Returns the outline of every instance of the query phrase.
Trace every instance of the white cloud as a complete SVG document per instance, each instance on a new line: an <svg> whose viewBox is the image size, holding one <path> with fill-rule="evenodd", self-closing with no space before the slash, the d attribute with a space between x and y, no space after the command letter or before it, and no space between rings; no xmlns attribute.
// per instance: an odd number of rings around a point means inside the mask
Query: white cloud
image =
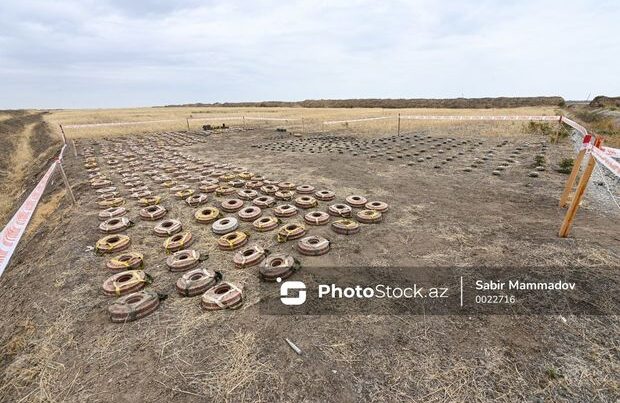
<svg viewBox="0 0 620 403"><path fill-rule="evenodd" d="M620 94L620 81L615 78L614 68L620 61L620 48L614 26L620 18L620 6L616 2L558 1L382 1L360 0L338 1L199 1L187 0L174 3L166 1L26 0L4 5L0 18L0 79L4 84L0 96L0 107L58 107L146 105L191 102L320 98L497 96L504 95L562 95L568 98L583 98L589 93Z"/></svg>

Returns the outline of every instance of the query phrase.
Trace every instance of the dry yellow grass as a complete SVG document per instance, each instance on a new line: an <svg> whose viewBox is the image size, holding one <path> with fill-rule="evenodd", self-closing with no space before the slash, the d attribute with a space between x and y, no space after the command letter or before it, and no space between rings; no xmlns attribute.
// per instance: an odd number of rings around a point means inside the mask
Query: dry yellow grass
<svg viewBox="0 0 620 403"><path fill-rule="evenodd" d="M10 155L10 161L9 168L5 180L0 185L0 213L0 217L4 217L13 207L14 201L19 196L22 191L22 186L28 174L27 169L32 162L34 157L30 145L30 138L32 134L34 124L31 124L19 135Z"/></svg>
<svg viewBox="0 0 620 403"><path fill-rule="evenodd" d="M186 130L188 118L191 129L197 129L204 124L225 124L231 127L242 127L244 123L242 119L229 119L235 117L255 118L260 117L297 119L288 121L262 121L245 119L245 127L284 127L294 132L355 132L362 135L369 133L394 133L397 129L396 119L382 120L331 125L323 125L324 121L340 120L402 115L553 115L559 113L554 107L533 107L498 109L423 109L339 108L283 108L183 107L165 108L161 106L152 108L116 109L76 110L56 110L45 117L55 130L59 124L65 125L128 122L161 121L145 124L114 126L74 128L66 127L65 132L69 138L95 137L159 131ZM401 123L401 131L426 130L463 130L474 133L487 133L516 134L521 132L522 122L460 122L438 121L403 121Z"/></svg>
<svg viewBox="0 0 620 403"><path fill-rule="evenodd" d="M66 193L66 189L62 189L62 190L52 194L49 198L49 200L42 201L39 203L29 224L26 231L26 237L29 237L36 232L40 225L44 222L50 218L51 214L55 212L58 208L62 200Z"/></svg>

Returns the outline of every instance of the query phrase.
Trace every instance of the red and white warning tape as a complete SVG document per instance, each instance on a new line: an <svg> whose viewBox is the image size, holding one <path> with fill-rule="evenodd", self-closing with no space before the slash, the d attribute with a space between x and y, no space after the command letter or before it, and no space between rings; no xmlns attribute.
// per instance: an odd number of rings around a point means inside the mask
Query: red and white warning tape
<svg viewBox="0 0 620 403"><path fill-rule="evenodd" d="M586 128L574 121L564 116L560 116L560 122L568 125L574 128L575 129L584 136L588 135L588 132Z"/></svg>
<svg viewBox="0 0 620 403"><path fill-rule="evenodd" d="M259 117L250 117L246 116L245 119L246 120L252 120L271 121L298 121L302 119L300 118L279 118Z"/></svg>
<svg viewBox="0 0 620 403"><path fill-rule="evenodd" d="M596 160L599 163L615 176L620 178L620 163L613 158L620 158L620 149L605 147L594 147L592 142L593 136L587 133L583 138L580 150L585 150L593 156Z"/></svg>
<svg viewBox="0 0 620 403"><path fill-rule="evenodd" d="M616 148L606 147L602 147L601 149L603 153L604 153L610 157L613 158L620 159L620 149Z"/></svg>
<svg viewBox="0 0 620 403"><path fill-rule="evenodd" d="M381 117L372 117L368 118L352 119L347 120L331 121L327 121L323 122L323 124L328 125L339 124L353 122L371 121L376 120L394 119L397 116L385 116Z"/></svg>
<svg viewBox="0 0 620 403"><path fill-rule="evenodd" d="M128 122L112 122L102 123L80 124L75 124L63 125L64 128L88 128L95 127L118 126L124 126L145 124L170 122L181 121L178 119L167 119L165 120L142 121Z"/></svg>
<svg viewBox="0 0 620 403"><path fill-rule="evenodd" d="M592 139L592 135L588 134L587 134L583 137L581 146L579 150L581 150L580 151L585 149L587 150L591 148L592 146L591 141Z"/></svg>
<svg viewBox="0 0 620 403"><path fill-rule="evenodd" d="M213 120L217 121L220 120L235 120L239 121L244 120L248 120L271 121L298 121L302 118L281 118L267 117L245 116L224 116L222 117L214 117L194 118L190 118L187 120L194 121L209 121Z"/></svg>
<svg viewBox="0 0 620 403"><path fill-rule="evenodd" d="M141 125L145 125L151 123L156 123L175 122L179 119L164 119L162 120L144 120L140 122L119 122L97 123L88 123L76 125L62 125L66 129L78 129L88 127L94 127L117 126L126 126Z"/></svg>
<svg viewBox="0 0 620 403"><path fill-rule="evenodd" d="M475 115L405 115L400 117L401 119L410 120L440 120L473 121L551 121L559 121L561 116L546 116L534 115L530 116L512 115L495 116Z"/></svg>
<svg viewBox="0 0 620 403"><path fill-rule="evenodd" d="M165 119L163 120L140 121L126 122L112 122L100 123L78 124L73 124L63 125L64 128L71 128L75 129L84 128L105 127L114 126L126 126L158 123L179 122L185 122L185 119ZM234 120L238 121L245 120L278 121L298 121L302 118L275 118L267 117L235 116L223 116L221 117L188 118L189 121L215 121Z"/></svg>
<svg viewBox="0 0 620 403"><path fill-rule="evenodd" d="M591 147L590 151L592 155L596 160L599 163L609 170L613 174L620 179L620 163L613 158L602 149L595 147Z"/></svg>
<svg viewBox="0 0 620 403"><path fill-rule="evenodd" d="M560 120L560 116L545 116L535 115L529 116L513 115L515 116L507 115L500 116L482 115L401 115L399 119L408 120L439 120L462 121L534 121L556 121ZM323 124L327 125L356 122L391 119L398 119L398 115L391 115L393 116L388 116L365 118L323 122Z"/></svg>
<svg viewBox="0 0 620 403"><path fill-rule="evenodd" d="M45 174L14 215L5 227L0 234L0 277L8 264L33 214L41 197L45 190L50 178L57 166L62 160L66 144L64 144L57 159L52 163Z"/></svg>

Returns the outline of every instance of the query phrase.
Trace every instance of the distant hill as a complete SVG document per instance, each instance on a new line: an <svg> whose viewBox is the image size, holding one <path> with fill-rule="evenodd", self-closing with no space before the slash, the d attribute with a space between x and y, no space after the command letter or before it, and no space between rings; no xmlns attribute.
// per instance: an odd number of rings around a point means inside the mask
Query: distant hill
<svg viewBox="0 0 620 403"><path fill-rule="evenodd" d="M202 103L198 103L178 105L166 105L166 107L297 107L320 108L475 108L479 109L492 108L508 108L532 106L563 106L565 102L563 97L512 97L478 98L432 99L333 99L308 100L288 102L278 101L248 102Z"/></svg>
<svg viewBox="0 0 620 403"><path fill-rule="evenodd" d="M598 108L613 107L620 107L620 97L597 96L588 104L592 107Z"/></svg>

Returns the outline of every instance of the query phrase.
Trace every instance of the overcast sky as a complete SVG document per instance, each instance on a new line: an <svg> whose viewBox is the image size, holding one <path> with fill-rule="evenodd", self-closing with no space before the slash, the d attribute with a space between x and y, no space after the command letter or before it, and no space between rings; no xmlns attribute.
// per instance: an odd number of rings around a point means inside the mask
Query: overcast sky
<svg viewBox="0 0 620 403"><path fill-rule="evenodd" d="M224 0L4 0L0 6L0 108L45 107L121 107L206 102L388 97L393 98L563 95L566 99L584 99L590 94L620 95L620 1L485 0L461 1L414 0L410 1Z"/></svg>

